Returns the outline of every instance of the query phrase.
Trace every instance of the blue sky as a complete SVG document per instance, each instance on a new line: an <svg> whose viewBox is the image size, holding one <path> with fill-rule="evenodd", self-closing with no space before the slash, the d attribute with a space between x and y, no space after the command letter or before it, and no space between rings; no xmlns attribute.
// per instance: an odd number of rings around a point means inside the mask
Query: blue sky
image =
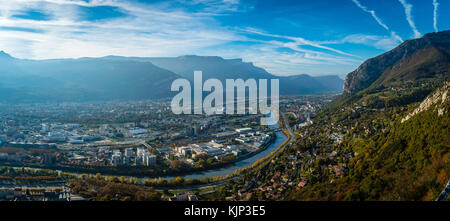
<svg viewBox="0 0 450 221"><path fill-rule="evenodd" d="M450 29L450 1L446 0L321 0L309 1L295 0L291 1L285 0L272 1L266 0L127 0L7 0L0 3L0 48L15 57L35 59L93 57L112 55L153 57L158 56L177 56L189 54L221 56L225 58L240 58L264 68L275 75L291 75L307 73L313 75L335 74L343 76L358 67L365 59L375 56L393 48L405 40L416 38L426 33Z"/></svg>

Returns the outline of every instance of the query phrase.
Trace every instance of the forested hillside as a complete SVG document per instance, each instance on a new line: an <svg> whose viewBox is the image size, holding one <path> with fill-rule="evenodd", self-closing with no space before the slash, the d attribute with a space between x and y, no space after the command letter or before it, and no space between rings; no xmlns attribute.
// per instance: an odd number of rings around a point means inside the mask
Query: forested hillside
<svg viewBox="0 0 450 221"><path fill-rule="evenodd" d="M372 113L370 109L375 107L354 105L359 110L345 113L342 109L326 110L318 116L319 124L323 121L341 122L343 126L352 126L341 142L333 148L341 154L350 153L353 157L342 162L347 165L347 173L339 179L332 175L326 178L322 177L317 183L305 187L298 191L292 191L286 198L292 200L434 200L450 178L450 142L449 129L450 121L449 110L450 102L448 98L449 84L448 82L429 95L427 109L421 111L402 123L406 114L418 107L420 103L414 103L404 108L401 103L397 105L391 104L376 113ZM427 91L424 87L419 87L413 93ZM358 100L364 100L364 97Z"/></svg>

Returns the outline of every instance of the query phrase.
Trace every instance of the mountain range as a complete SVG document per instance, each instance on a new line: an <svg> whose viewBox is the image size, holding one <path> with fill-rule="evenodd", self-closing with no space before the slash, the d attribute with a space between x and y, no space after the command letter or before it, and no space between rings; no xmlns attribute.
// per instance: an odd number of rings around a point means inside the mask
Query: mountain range
<svg viewBox="0 0 450 221"><path fill-rule="evenodd" d="M348 74L346 77L343 89L345 93L353 94L365 89L373 89L383 87L396 86L400 86L406 83L428 79L446 77L450 72L450 31L444 31L442 32L426 34L421 38L406 41L394 49L376 57L366 61L354 71Z"/></svg>
<svg viewBox="0 0 450 221"><path fill-rule="evenodd" d="M150 62L157 66L173 72L182 77L192 81L194 71L201 70L203 74L203 79L216 78L224 82L225 79L236 79L241 78L245 80L250 78L259 79L280 79L280 94L284 95L309 94L335 92L342 92L343 80L336 75L320 76L315 77L305 74L290 76L276 76L259 67L255 66L250 62L245 62L241 59L226 59L216 56L204 56L188 55L176 57L159 57L151 58L129 57L108 56L107 59L122 60L130 60L146 62Z"/></svg>
<svg viewBox="0 0 450 221"><path fill-rule="evenodd" d="M199 70L203 71L203 79L216 78L221 80L241 78L245 80L250 78L259 79L280 79L280 95L325 93L342 91L343 80L336 76L329 76L313 77L305 74L295 76L281 77L270 74L262 68L255 66L251 63L244 62L240 59L225 59L214 56L196 56L192 55L169 58L147 58L108 56L100 58L61 59L39 60L17 59L2 51L0 51L0 101L7 103L32 102L66 102L113 100L134 100L168 98L175 93L170 91L171 82L178 78L184 78L192 80L194 71Z"/></svg>

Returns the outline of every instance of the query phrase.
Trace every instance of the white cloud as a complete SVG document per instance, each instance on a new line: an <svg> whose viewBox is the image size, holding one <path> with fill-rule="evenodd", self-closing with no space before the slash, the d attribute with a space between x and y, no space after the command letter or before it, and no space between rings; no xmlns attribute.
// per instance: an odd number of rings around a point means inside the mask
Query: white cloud
<svg viewBox="0 0 450 221"><path fill-rule="evenodd" d="M385 50L390 50L397 46L398 44L398 39L394 36L380 36L376 35L356 34L346 35L343 39L332 41L327 41L321 42L319 43L327 45L330 44L340 44L349 43L365 45L373 47L378 49Z"/></svg>
<svg viewBox="0 0 450 221"><path fill-rule="evenodd" d="M0 4L0 26L17 28L40 29L44 33L31 33L6 30L0 30L0 45L1 49L9 52L18 57L38 59L68 57L103 56L112 54L128 56L169 56L194 53L197 49L240 39L238 35L216 24L214 20L208 17L189 14L179 10L171 10L152 5L138 5L123 1L101 0L94 0L87 3L83 1L29 0L15 0ZM118 7L129 15L128 17L98 21L78 21L81 11L76 5L90 7L104 5ZM12 18L11 16L20 10L37 9L53 16L51 21L41 21ZM21 42L27 40L28 45L22 45L14 42Z"/></svg>
<svg viewBox="0 0 450 221"><path fill-rule="evenodd" d="M244 4L238 0L174 0L174 2L179 2L186 5L193 5L200 6L199 8L200 12L198 12L199 14L208 15L220 15L226 13L224 14L231 12L242 12L252 7L250 7Z"/></svg>
<svg viewBox="0 0 450 221"><path fill-rule="evenodd" d="M59 58L96 57L111 55L151 57L156 56L177 56L187 54L210 55L218 55L227 58L233 58L240 57L266 69L273 74L288 75L306 73L318 75L323 74L337 74L348 73L361 63L362 59L355 55L332 47L328 44L350 43L371 45L376 48L387 49L392 46L398 38L393 31L391 37L381 36L348 36L344 39L335 41L323 42L312 41L299 37L277 35L250 28L243 28L231 29L223 26L216 20L214 16L242 9L238 0L196 0L185 4L203 4L207 2L214 1L212 5L204 10L188 11L178 7L173 7L174 2L153 4L149 5L133 2L113 0L92 0L87 2L79 0L12 0L0 3L0 27L39 29L37 33L6 29L0 29L0 50L4 50L16 57L38 59ZM77 6L89 7L104 6L116 7L129 16L95 21L87 21L79 18L83 16L82 8ZM39 21L15 18L11 16L22 10L38 9L51 16L51 20ZM260 36L256 38L248 37L249 33ZM235 42L245 42L240 46L232 43ZM268 40L260 40L261 36L265 36ZM234 44L228 48L226 44ZM177 1L184 4L182 0Z"/></svg>
<svg viewBox="0 0 450 221"><path fill-rule="evenodd" d="M293 42L284 44L285 46L294 50L299 51L305 52L305 50L298 47L300 45L306 45L311 46L317 48L323 49L337 53L343 55L355 57L359 57L355 55L354 55L332 48L310 41L300 37L285 36L266 33L255 29L249 28L246 29L247 32L260 35L265 36L277 38L282 38L287 39L293 41Z"/></svg>
<svg viewBox="0 0 450 221"><path fill-rule="evenodd" d="M321 51L310 50L301 48L293 42L287 42L275 40L270 40L266 41L262 40L249 39L246 41L254 43L249 45L248 44L238 47L229 48L228 50L220 50L220 55L227 58L241 57L246 61L251 61L256 65L264 68L269 72L276 75L290 75L303 74L305 73L314 75L333 74L338 74L349 73L362 62L362 59L358 59L350 56L340 55L341 54L334 55ZM209 55L218 51L212 48L211 51L203 51L204 55ZM285 47L293 51L284 51Z"/></svg>
<svg viewBox="0 0 450 221"><path fill-rule="evenodd" d="M413 20L412 14L412 10L413 6L404 0L399 0L399 1L402 5L404 7L406 18L410 26L414 33L414 37L416 38L420 38L421 36L421 34L417 29Z"/></svg>
<svg viewBox="0 0 450 221"><path fill-rule="evenodd" d="M348 57L358 57L351 54L338 50L298 37L272 35L253 30L253 32L275 38L282 38L288 41L263 41L246 37L241 31L230 30L221 26L214 18L218 13L228 13L239 1L234 0L216 1L214 9L210 7L201 13L197 12L191 13L166 5L147 5L123 1L107 0L78 1L60 0L16 0L0 5L0 27L9 27L33 29L38 29L42 31L38 33L9 30L0 30L0 49L8 52L17 57L38 59L57 58L97 57L109 55L136 56L176 56L185 54L218 55L229 58L240 57L263 67L276 74L318 73L319 67L314 65L325 65L333 67L339 73L339 65L345 65L353 67L361 61ZM88 7L105 6L117 7L130 16L98 21L88 21L79 19L82 14L78 6ZM10 16L22 10L38 9L46 14L51 15L51 20L40 21L14 18ZM253 46L238 48L229 48L220 46L234 41L251 42ZM202 4L212 0L197 0L188 4ZM322 50L322 51L301 48L304 44ZM289 48L295 52L280 52L278 48ZM227 9L220 6L234 6ZM323 51L324 50L337 55L332 55Z"/></svg>
<svg viewBox="0 0 450 221"><path fill-rule="evenodd" d="M437 0L433 0L433 4L434 8L433 13L433 25L435 32L438 32L437 21L438 14L438 10L439 2L438 4Z"/></svg>
<svg viewBox="0 0 450 221"><path fill-rule="evenodd" d="M374 10L370 10L366 7L361 4L358 0L352 0L359 8L366 12L371 14L373 18L377 21L378 24L388 31L390 31L391 35L392 36L400 42L403 42L403 39L399 36L393 31L391 31L389 27L381 21L381 19L377 16L375 11Z"/></svg>

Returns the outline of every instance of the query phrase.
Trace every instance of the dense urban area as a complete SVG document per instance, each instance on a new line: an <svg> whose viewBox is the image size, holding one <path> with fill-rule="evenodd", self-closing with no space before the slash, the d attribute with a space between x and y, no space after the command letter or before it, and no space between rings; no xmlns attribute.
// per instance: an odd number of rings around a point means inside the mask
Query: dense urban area
<svg viewBox="0 0 450 221"><path fill-rule="evenodd" d="M138 101L134 102L35 104L2 105L0 112L0 160L1 166L0 185L3 189L0 198L8 200L29 200L57 198L72 199L91 199L90 194L79 194L80 182L105 182L134 184L139 188L169 186L182 186L199 183L209 183L225 177L184 180L183 176L190 173L224 167L238 162L264 150L276 139L275 130L260 124L261 115L174 115L170 109L170 103L166 101ZM287 114L289 124L296 130L313 123L309 116L316 110L331 100L332 95L317 96L307 96L284 97L280 102L282 112ZM166 189L160 196L170 199L171 194ZM339 139L339 134L332 134L335 138ZM165 178L169 176L176 177L176 179Z"/></svg>

